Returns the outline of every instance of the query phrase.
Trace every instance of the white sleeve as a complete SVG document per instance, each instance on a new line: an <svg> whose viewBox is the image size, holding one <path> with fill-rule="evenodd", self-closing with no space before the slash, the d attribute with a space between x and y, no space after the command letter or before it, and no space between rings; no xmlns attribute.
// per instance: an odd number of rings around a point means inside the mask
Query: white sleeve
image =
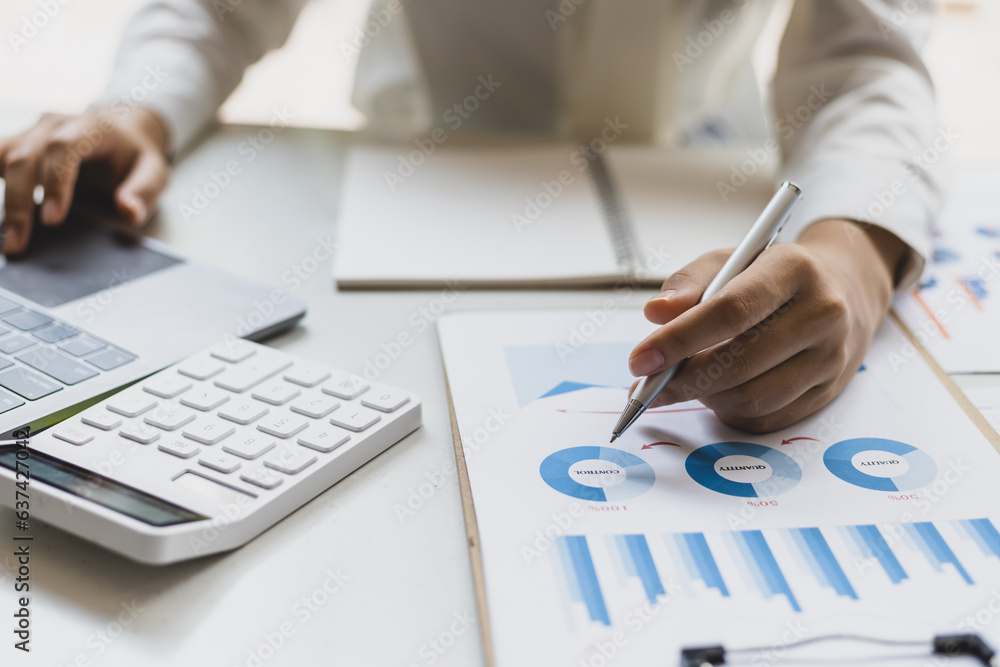
<svg viewBox="0 0 1000 667"><path fill-rule="evenodd" d="M840 218L874 224L890 231L910 246L911 255L898 283L901 290L918 279L930 251L929 227L942 202L944 156L956 138L938 122L932 83L919 54L929 32L933 10L931 0L907 0L898 3L879 0L798 0L794 5L781 46L774 84L777 132L784 159L784 176L801 184L805 195L788 226L787 238L795 238L809 225L821 219Z"/></svg>
<svg viewBox="0 0 1000 667"><path fill-rule="evenodd" d="M109 85L93 106L140 105L156 111L167 122L171 154L181 150L213 120L217 109L240 82L245 68L285 41L306 0L151 0L132 18L123 36Z"/></svg>

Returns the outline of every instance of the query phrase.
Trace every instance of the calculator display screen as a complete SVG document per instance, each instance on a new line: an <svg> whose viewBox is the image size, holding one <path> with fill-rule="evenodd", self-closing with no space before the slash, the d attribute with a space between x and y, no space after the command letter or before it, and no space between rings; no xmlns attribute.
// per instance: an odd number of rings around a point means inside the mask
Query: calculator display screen
<svg viewBox="0 0 1000 667"><path fill-rule="evenodd" d="M30 450L30 458L21 462L20 470L28 469L31 481L39 481L84 499L148 524L161 527L204 520L208 518L121 483L115 481L93 472L34 450ZM16 457L17 445L0 446L0 466L16 471Z"/></svg>

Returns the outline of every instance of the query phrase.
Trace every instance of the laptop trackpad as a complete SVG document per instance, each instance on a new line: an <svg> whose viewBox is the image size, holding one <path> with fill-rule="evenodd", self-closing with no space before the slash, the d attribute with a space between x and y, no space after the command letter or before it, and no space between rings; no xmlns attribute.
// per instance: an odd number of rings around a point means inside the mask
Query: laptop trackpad
<svg viewBox="0 0 1000 667"><path fill-rule="evenodd" d="M0 270L0 286L40 305L51 308L124 283L182 262L182 260L156 252L145 246L140 241L104 228L81 221L69 220L60 227L35 226L29 250L23 258L8 260L6 266Z"/></svg>

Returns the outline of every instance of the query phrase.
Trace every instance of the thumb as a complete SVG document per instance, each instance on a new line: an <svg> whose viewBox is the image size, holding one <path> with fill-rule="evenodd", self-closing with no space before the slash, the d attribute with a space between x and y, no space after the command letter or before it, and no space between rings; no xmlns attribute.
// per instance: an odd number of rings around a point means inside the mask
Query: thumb
<svg viewBox="0 0 1000 667"><path fill-rule="evenodd" d="M155 150L145 150L140 152L131 170L115 191L115 203L129 222L137 226L146 222L154 208L159 197L166 185L169 173L165 158Z"/></svg>
<svg viewBox="0 0 1000 667"><path fill-rule="evenodd" d="M661 287L661 291L647 302L644 308L644 315L650 322L660 325L666 324L697 304L705 290L716 275L732 252L731 248L706 253L669 276Z"/></svg>

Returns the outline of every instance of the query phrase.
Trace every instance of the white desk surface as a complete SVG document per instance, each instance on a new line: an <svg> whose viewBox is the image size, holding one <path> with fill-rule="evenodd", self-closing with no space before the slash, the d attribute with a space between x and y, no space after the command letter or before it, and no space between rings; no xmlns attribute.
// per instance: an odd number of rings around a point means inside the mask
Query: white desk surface
<svg viewBox="0 0 1000 667"><path fill-rule="evenodd" d="M0 664L48 667L71 665L266 667L277 665L399 666L474 666L484 664L454 459L443 374L434 326L421 329L421 308L435 308L442 292L336 292L332 282L330 260L322 261L294 291L289 272L314 267L310 258L321 243L334 238L345 137L327 131L286 129L250 163L237 147L258 128L230 125L215 133L177 167L152 234L183 252L243 276L290 291L308 303L309 311L301 326L268 342L291 353L357 373L402 331L414 340L382 374L381 380L419 393L424 401L423 427L244 547L231 553L164 568L140 566L84 541L35 523L31 562L32 654L15 651L9 628L0 641ZM622 307L639 307L652 291L626 298L609 291L535 292L468 292L462 292L450 309L596 307L612 294ZM0 613L9 620L14 607L13 513L5 508L0 509ZM179 209L230 160L239 161L242 171L198 216L185 223ZM398 510L417 498L422 506L401 519Z"/></svg>

